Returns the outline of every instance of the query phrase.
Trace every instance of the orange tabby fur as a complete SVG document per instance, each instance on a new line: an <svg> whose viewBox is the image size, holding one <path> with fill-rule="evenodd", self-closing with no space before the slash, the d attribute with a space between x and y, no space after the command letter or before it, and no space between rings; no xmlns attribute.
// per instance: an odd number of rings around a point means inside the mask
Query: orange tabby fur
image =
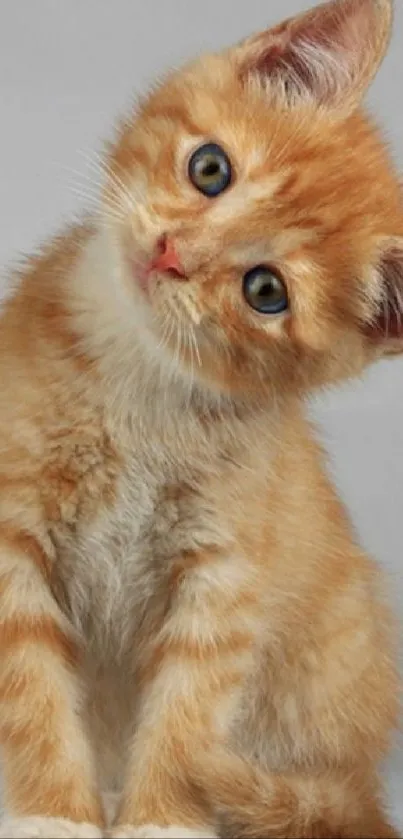
<svg viewBox="0 0 403 839"><path fill-rule="evenodd" d="M1 433L0 488L0 736L4 754L7 818L0 836L101 836L107 828L101 793L110 788L120 796L112 831L113 837L396 837L384 812L378 770L398 715L398 679L394 665L393 624L381 594L378 568L357 545L348 517L326 474L323 455L304 416L303 397L319 387L357 375L381 354L400 351L403 335L403 210L400 188L383 141L359 102L386 52L391 23L389 0L335 0L219 55L203 57L166 80L121 127L107 158L105 190L99 217L66 232L26 266L3 310L0 333ZM222 143L233 163L236 178L228 191L212 201L196 191L186 177L186 162L192 150L210 138ZM287 282L291 311L273 318L256 314L241 298L244 271L263 262L275 268ZM137 282L162 236L172 239L187 277L153 274L146 294Z"/></svg>

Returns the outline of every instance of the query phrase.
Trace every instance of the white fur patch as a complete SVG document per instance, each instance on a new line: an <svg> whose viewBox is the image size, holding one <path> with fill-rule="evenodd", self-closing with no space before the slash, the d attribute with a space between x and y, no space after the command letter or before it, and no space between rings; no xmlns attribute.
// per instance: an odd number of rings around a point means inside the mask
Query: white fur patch
<svg viewBox="0 0 403 839"><path fill-rule="evenodd" d="M15 819L7 819L0 824L0 839L65 839L70 836L73 839L99 839L102 835L100 831L96 826L86 823L77 823L67 819L61 818L52 818L33 816L32 817Z"/></svg>
<svg viewBox="0 0 403 839"><path fill-rule="evenodd" d="M204 828L192 829L174 825L163 827L150 824L139 827L121 826L112 832L113 839L217 839L217 834L213 832L211 828Z"/></svg>

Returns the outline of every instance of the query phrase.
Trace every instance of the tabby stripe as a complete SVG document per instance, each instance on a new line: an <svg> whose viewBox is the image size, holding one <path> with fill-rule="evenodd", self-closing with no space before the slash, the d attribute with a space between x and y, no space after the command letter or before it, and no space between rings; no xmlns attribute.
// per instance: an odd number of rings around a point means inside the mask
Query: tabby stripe
<svg viewBox="0 0 403 839"><path fill-rule="evenodd" d="M8 649L25 644L37 644L45 646L63 659L69 666L76 667L79 661L79 647L75 640L71 638L59 627L54 619L44 616L33 618L26 618L21 616L0 621L0 654Z"/></svg>
<svg viewBox="0 0 403 839"><path fill-rule="evenodd" d="M23 530L20 530L9 525L2 524L0 528L0 540L4 545L5 549L19 552L29 557L41 572L47 580L49 579L52 567L52 563L44 548L35 536Z"/></svg>

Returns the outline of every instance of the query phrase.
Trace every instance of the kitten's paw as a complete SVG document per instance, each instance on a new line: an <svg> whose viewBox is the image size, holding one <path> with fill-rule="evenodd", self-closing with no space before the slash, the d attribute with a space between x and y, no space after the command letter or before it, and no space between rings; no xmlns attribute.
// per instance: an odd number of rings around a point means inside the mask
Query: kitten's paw
<svg viewBox="0 0 403 839"><path fill-rule="evenodd" d="M68 819L34 816L31 817L14 819L9 818L0 823L0 839L69 839L99 839L102 835L98 827L87 823L77 823Z"/></svg>
<svg viewBox="0 0 403 839"><path fill-rule="evenodd" d="M217 839L217 835L211 828L205 827L194 829L187 827L175 826L175 825L163 827L150 824L146 824L148 825L132 827L128 825L117 826L112 832L110 836L114 839Z"/></svg>
<svg viewBox="0 0 403 839"><path fill-rule="evenodd" d="M102 797L104 810L106 819L108 825L113 825L115 822L116 815L120 798L120 794L111 792L105 792Z"/></svg>

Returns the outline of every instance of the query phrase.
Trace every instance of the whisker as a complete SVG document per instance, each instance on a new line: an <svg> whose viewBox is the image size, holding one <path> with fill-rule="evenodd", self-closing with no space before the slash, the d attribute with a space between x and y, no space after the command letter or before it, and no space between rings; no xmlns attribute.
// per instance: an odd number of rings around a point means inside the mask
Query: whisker
<svg viewBox="0 0 403 839"><path fill-rule="evenodd" d="M189 329L186 333L187 344L190 354L190 378L188 392L188 410L190 408L195 379L194 366L194 346L192 333Z"/></svg>
<svg viewBox="0 0 403 839"><path fill-rule="evenodd" d="M123 180L110 165L107 160L102 157L98 151L94 150L93 155L98 158L95 160L82 153L90 167L98 173L101 171L104 175L110 179L117 189L118 195L122 198L129 211L134 209L136 206L134 200L133 190L130 190Z"/></svg>
<svg viewBox="0 0 403 839"><path fill-rule="evenodd" d="M133 206L133 193L129 188L123 179L123 177L120 177L115 170L115 167L118 167L122 174L122 176L126 174L116 161L114 164L114 169L107 160L103 158L98 152L94 152L98 158L100 166L106 175L113 181L115 185L126 198L131 206Z"/></svg>
<svg viewBox="0 0 403 839"><path fill-rule="evenodd" d="M190 327L190 331L191 339L193 344L197 359L199 367L201 367L202 366L198 343L197 340L193 326Z"/></svg>
<svg viewBox="0 0 403 839"><path fill-rule="evenodd" d="M68 188L72 194L76 195L81 200L92 205L91 210L98 209L101 197L100 192L104 185L102 182L95 183L94 180L84 173L66 167L65 171L70 175L75 175L80 179L78 183L69 184ZM116 216L119 220L124 218L124 211L122 205L116 197L109 195L106 202L109 210L113 210Z"/></svg>
<svg viewBox="0 0 403 839"><path fill-rule="evenodd" d="M85 172L77 170L72 167L62 167L61 172L70 176L72 175L78 180L73 185L77 186L77 182L80 186L84 182L86 186L89 186L94 193L97 190L101 191L104 186L104 182L99 180L95 180L92 176ZM100 194L97 192L98 196Z"/></svg>

